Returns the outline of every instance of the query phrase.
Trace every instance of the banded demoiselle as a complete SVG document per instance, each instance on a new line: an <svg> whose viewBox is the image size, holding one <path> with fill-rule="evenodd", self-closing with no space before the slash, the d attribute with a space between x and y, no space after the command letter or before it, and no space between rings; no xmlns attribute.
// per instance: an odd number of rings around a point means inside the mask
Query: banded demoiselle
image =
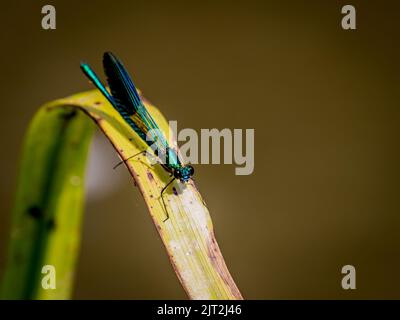
<svg viewBox="0 0 400 320"><path fill-rule="evenodd" d="M159 161L163 168L174 177L162 188L160 196L163 203L167 221L169 216L163 195L171 183L176 180L185 183L191 179L194 173L194 168L190 165L184 165L181 161L176 151L170 147L164 135L157 124L147 110L142 100L139 95L135 86L124 66L118 58L110 52L106 52L103 56L103 67L111 93L108 91L99 78L87 63L81 63L81 68L84 73L99 90L117 111L124 120L154 152L155 156L159 159L165 159L165 161ZM124 162L142 153L146 153L147 149L124 160ZM146 139L149 135L151 139Z"/></svg>

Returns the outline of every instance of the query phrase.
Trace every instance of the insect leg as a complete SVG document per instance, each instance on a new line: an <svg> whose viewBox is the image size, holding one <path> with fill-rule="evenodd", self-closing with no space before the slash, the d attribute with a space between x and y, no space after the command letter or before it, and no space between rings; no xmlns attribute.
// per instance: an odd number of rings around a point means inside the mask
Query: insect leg
<svg viewBox="0 0 400 320"><path fill-rule="evenodd" d="M163 195L163 194L171 183L177 178L174 178L168 182L167 185L165 185L161 192L161 196L164 208L166 215L166 219L163 220L163 222L167 221L169 219L169 215L167 209Z"/></svg>
<svg viewBox="0 0 400 320"><path fill-rule="evenodd" d="M132 156L128 157L128 158L121 161L114 166L113 169L115 169L122 164L127 162L129 160L135 157L141 155L139 154L147 153L147 150L143 150L145 151L142 151Z"/></svg>

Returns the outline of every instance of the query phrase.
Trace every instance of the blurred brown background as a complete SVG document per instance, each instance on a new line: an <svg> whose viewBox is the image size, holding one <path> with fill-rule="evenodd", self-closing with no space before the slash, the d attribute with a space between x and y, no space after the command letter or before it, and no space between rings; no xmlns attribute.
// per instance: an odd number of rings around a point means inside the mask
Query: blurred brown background
<svg viewBox="0 0 400 320"><path fill-rule="evenodd" d="M2 151L0 189L0 268L3 268L20 148L25 130L35 111L44 102L92 88L79 69L80 60L88 61L101 75L102 52L110 49L121 58L146 96L171 120L178 120L179 128L255 128L255 172L250 176L234 176L234 165L196 165L197 182L207 202L214 221L217 237L228 266L244 296L249 299L290 298L400 298L399 109L399 57L400 13L395 1L237 1L194 1L157 3L152 1L50 1L57 9L57 30L41 30L41 9L48 1L24 1L18 0L1 6L1 121L0 132ZM111 149L101 138L96 139L89 174L89 190L74 298L145 298L186 298L175 275L138 191L124 168L113 172L112 167L117 160ZM342 5L352 3L357 9L357 31L344 31L340 26ZM355 265L357 272L357 290L346 291L341 288L341 267L346 264Z"/></svg>

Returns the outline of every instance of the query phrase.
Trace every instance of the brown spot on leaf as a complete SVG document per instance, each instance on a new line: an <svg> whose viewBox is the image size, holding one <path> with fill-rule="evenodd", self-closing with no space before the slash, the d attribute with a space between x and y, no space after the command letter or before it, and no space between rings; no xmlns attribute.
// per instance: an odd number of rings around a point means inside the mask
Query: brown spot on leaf
<svg viewBox="0 0 400 320"><path fill-rule="evenodd" d="M41 208L38 206L34 205L30 207L29 207L27 211L29 215L35 219L39 219L43 216L43 212Z"/></svg>
<svg viewBox="0 0 400 320"><path fill-rule="evenodd" d="M70 120L76 116L77 112L76 110L72 110L72 111L67 113L63 113L61 116L62 118L68 121L69 120Z"/></svg>

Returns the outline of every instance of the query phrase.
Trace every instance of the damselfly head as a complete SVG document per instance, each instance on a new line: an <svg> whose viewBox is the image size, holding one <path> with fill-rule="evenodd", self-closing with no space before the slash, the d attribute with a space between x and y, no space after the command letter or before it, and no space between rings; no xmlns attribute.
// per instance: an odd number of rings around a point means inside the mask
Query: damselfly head
<svg viewBox="0 0 400 320"><path fill-rule="evenodd" d="M186 182L192 177L194 173L194 168L190 165L188 165L181 168L178 168L174 170L174 177L182 182Z"/></svg>

